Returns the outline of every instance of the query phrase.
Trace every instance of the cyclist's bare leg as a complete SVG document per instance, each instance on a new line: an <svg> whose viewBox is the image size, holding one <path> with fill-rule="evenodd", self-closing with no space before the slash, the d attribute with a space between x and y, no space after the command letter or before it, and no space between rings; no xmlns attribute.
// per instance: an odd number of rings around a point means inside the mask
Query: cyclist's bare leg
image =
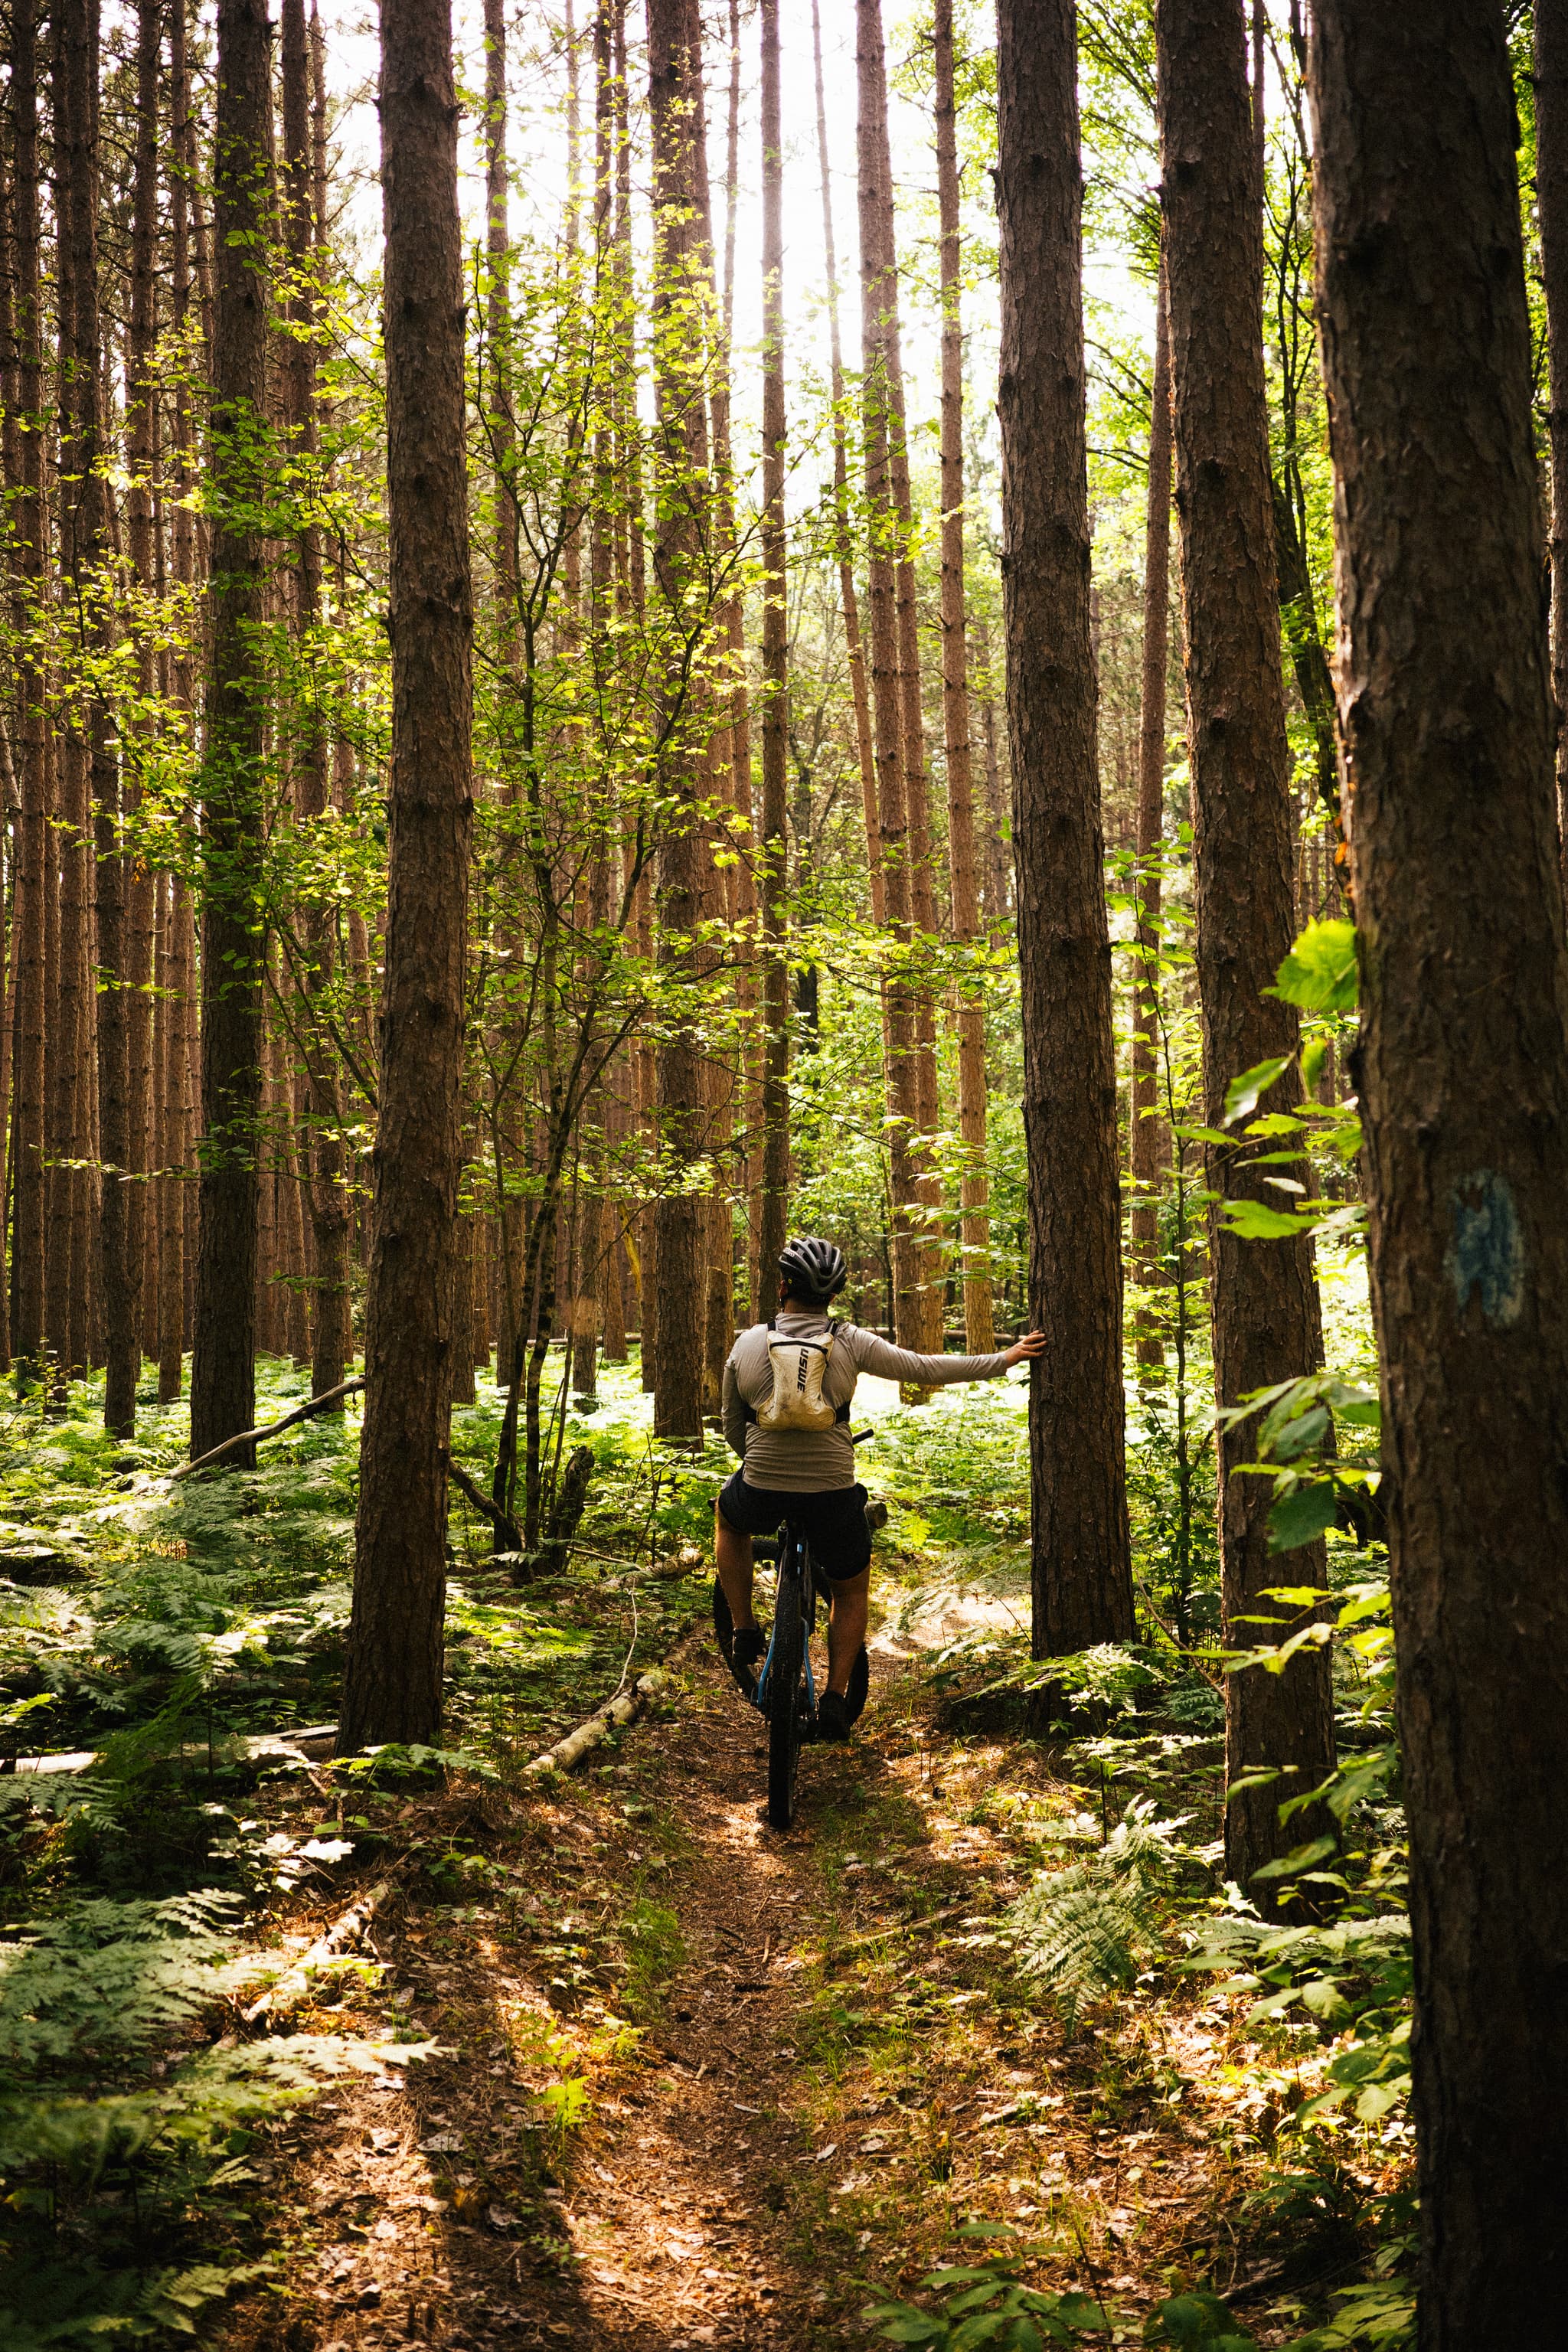
<svg viewBox="0 0 1568 2352"><path fill-rule="evenodd" d="M832 1581L828 1629L829 1691L847 1696L853 1667L865 1638L868 1624L869 1573L868 1568L854 1577Z"/></svg>
<svg viewBox="0 0 1568 2352"><path fill-rule="evenodd" d="M735 1631L755 1629L756 1623L752 1606L753 1564L752 1539L731 1528L716 1509L715 1560L718 1579L727 1600Z"/></svg>

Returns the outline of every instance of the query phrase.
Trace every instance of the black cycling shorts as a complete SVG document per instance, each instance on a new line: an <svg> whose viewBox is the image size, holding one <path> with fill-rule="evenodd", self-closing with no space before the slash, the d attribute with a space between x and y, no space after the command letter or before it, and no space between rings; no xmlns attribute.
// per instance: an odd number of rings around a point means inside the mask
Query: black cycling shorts
<svg viewBox="0 0 1568 2352"><path fill-rule="evenodd" d="M813 1557L830 1579L847 1580L869 1567L872 1536L866 1519L867 1491L861 1485L823 1491L795 1493L764 1489L747 1484L738 1470L724 1486L718 1499L719 1510L727 1526L739 1534L754 1537L773 1535L787 1516L800 1525L811 1546Z"/></svg>

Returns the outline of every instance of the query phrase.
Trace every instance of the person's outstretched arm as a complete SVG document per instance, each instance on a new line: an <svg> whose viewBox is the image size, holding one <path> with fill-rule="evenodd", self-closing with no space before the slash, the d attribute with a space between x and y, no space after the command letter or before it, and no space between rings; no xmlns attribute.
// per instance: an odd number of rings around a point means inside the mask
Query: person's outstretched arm
<svg viewBox="0 0 1568 2352"><path fill-rule="evenodd" d="M860 1370L907 1384L927 1388L997 1378L1014 1365L1039 1355L1045 1347L1045 1334L1033 1331L1005 1349L982 1356L923 1355L896 1346L857 1326L856 1362Z"/></svg>

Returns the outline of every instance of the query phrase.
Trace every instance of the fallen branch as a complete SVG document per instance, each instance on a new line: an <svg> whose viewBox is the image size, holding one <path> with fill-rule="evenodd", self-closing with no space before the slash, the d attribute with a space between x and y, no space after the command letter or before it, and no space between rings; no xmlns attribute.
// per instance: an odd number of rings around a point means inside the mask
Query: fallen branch
<svg viewBox="0 0 1568 2352"><path fill-rule="evenodd" d="M318 1397L314 1397L274 1423L237 1433L172 1474L172 1484L247 1444L268 1440L317 1415L348 1395L363 1392L366 1383L363 1375L347 1381Z"/></svg>
<svg viewBox="0 0 1568 2352"><path fill-rule="evenodd" d="M904 1919L854 1937L825 1952L824 1958L827 1965L836 1965L840 1958L861 1948L900 1935L937 1926L973 1908L972 1898L946 1907L933 1914Z"/></svg>
<svg viewBox="0 0 1568 2352"><path fill-rule="evenodd" d="M297 1731L248 1736L232 1743L226 1738L213 1743L204 1741L183 1744L174 1754L181 1760L199 1759L220 1750L226 1756L236 1751L247 1762L269 1759L309 1760L331 1756L336 1743L336 1724L309 1726ZM22 1774L41 1775L85 1773L97 1762L99 1751L72 1751L0 1759L0 1775Z"/></svg>
<svg viewBox="0 0 1568 2352"><path fill-rule="evenodd" d="M520 1553L523 1550L522 1537L515 1523L505 1511L489 1498L453 1455L447 1456L449 1478L474 1508L490 1521L505 1549Z"/></svg>
<svg viewBox="0 0 1568 2352"><path fill-rule="evenodd" d="M602 1743L610 1730L631 1721L641 1710L644 1705L664 1688L669 1677L658 1668L641 1676L633 1690L615 1698L551 1748L533 1758L524 1769L528 1777L566 1769L593 1748Z"/></svg>
<svg viewBox="0 0 1568 2352"><path fill-rule="evenodd" d="M363 1935L375 1913L391 1891L391 1880L380 1882L344 1913L315 1941L288 1972L242 2012L245 2023L253 2025L264 2016L274 2016L297 2006L310 1995L311 1976L329 1960L341 1956Z"/></svg>

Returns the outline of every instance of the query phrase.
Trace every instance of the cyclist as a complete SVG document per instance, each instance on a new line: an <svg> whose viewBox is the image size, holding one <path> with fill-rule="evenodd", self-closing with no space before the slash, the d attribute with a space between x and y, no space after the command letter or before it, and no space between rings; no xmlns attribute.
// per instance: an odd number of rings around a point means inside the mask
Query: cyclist
<svg viewBox="0 0 1568 2352"><path fill-rule="evenodd" d="M826 1238L804 1237L790 1240L779 1260L779 1314L739 1335L724 1370L723 1414L726 1439L743 1465L721 1490L716 1516L716 1566L735 1628L732 1651L737 1667L755 1670L767 1648L752 1611L752 1537L773 1534L787 1515L801 1525L832 1587L828 1632L828 1682L818 1709L818 1737L840 1741L850 1735L847 1693L867 1627L871 1538L848 1425L850 1404L860 1371L925 1388L993 1378L1043 1351L1044 1335L1037 1331L994 1354L973 1357L916 1355L848 1321L829 1319L826 1309L848 1279L842 1251Z"/></svg>

